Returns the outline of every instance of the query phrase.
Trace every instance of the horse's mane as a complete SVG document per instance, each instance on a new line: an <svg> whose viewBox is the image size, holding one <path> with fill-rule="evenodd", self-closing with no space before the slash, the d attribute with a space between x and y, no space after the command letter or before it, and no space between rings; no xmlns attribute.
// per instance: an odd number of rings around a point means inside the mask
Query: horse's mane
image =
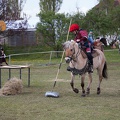
<svg viewBox="0 0 120 120"><path fill-rule="evenodd" d="M70 41L66 41L63 45L63 46L65 49L70 47L71 43L73 44L77 43L73 40L68 40Z"/></svg>

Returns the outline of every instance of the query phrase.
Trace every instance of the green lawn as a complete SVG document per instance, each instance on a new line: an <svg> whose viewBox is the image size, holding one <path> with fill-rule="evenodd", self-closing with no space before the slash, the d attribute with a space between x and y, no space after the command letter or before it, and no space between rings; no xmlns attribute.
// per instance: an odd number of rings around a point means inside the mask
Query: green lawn
<svg viewBox="0 0 120 120"><path fill-rule="evenodd" d="M32 61L33 63L31 66L31 86L27 88L27 71L26 69L22 70L22 78L24 87L23 89L23 93L15 96L0 97L0 120L119 120L120 118L120 54L116 51L105 51L105 55L107 60L108 68L108 80L103 80L101 86L101 94L99 95L96 94L96 91L98 83L98 77L96 71L93 74L93 80L91 88L91 92L89 96L83 97L81 97L81 91L80 80L79 76L76 76L75 86L80 90L80 93L76 94L72 91L69 82L70 84L70 73L66 71L67 64L62 64L58 77L58 80L55 88L54 89L55 92L59 92L60 96L59 98L53 98L45 97L45 93L52 90L54 82L59 65L43 66L35 64L37 60ZM2 86L6 80L7 82L8 76L8 70L2 70ZM12 60L12 64L25 64L23 63L29 64L29 61L22 61L17 59L16 61L15 58L13 62ZM15 77L19 77L19 71L17 70L12 70L12 77L17 76ZM87 86L88 78L87 76L85 82L85 87ZM60 58L59 60L56 61L60 61Z"/></svg>

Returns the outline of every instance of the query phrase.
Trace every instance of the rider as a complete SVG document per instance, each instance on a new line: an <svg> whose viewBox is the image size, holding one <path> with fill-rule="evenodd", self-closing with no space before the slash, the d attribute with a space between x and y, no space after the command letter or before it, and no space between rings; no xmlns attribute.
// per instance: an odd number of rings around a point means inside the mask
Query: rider
<svg viewBox="0 0 120 120"><path fill-rule="evenodd" d="M0 49L1 51L0 52L1 52L0 65L1 67L3 61L4 62L6 63L7 66L9 64L7 63L5 58L6 56L4 52L4 49L2 48Z"/></svg>
<svg viewBox="0 0 120 120"><path fill-rule="evenodd" d="M90 30L88 35L88 39L92 45L94 43L93 32L94 31Z"/></svg>
<svg viewBox="0 0 120 120"><path fill-rule="evenodd" d="M75 34L75 36L74 41L75 41L80 44L82 45L82 46L85 50L87 56L89 60L90 69L89 72L93 72L93 57L91 53L91 44L88 40L87 38L88 36L87 31L80 29L79 25L77 24L72 24L70 27L69 32L71 32Z"/></svg>

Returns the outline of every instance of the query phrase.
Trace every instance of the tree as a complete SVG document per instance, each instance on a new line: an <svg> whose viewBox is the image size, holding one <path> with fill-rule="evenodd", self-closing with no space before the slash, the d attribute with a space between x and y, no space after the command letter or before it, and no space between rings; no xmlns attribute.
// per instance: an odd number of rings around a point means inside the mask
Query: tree
<svg viewBox="0 0 120 120"><path fill-rule="evenodd" d="M86 23L88 26L89 31L91 28L93 30L96 37L102 35L103 35L103 36L107 34L111 28L110 23L111 25L111 20L109 15L106 15L104 11L99 11L95 9L97 8L94 8L94 9L88 12L85 18Z"/></svg>
<svg viewBox="0 0 120 120"><path fill-rule="evenodd" d="M88 27L89 29L93 29L96 36L99 36L104 35L102 36L109 34L109 35L111 34L113 35L116 31L118 28L119 20L118 22L119 18L119 10L116 9L119 9L118 6L114 6L116 5L114 0L99 0L100 3L87 13L85 18L86 24L88 21ZM115 23L117 24L114 24Z"/></svg>
<svg viewBox="0 0 120 120"><path fill-rule="evenodd" d="M115 7L114 4L115 0L97 0L100 2L99 5L100 10L104 11L106 14L106 15L110 13L114 8Z"/></svg>
<svg viewBox="0 0 120 120"><path fill-rule="evenodd" d="M69 24L69 18L67 18L67 15L63 14L57 13L59 10L62 3L62 0L51 0L53 1L47 0L40 0L40 10L41 10L39 14L38 15L40 19L40 21L37 26L37 33L40 33L41 35L41 39L40 37L41 42L43 40L44 45L45 45L49 46L55 50L60 50L60 47L61 43L65 38Z"/></svg>
<svg viewBox="0 0 120 120"><path fill-rule="evenodd" d="M114 7L116 8L111 12L110 17L112 20L112 24L111 24L114 31L112 32L117 32L115 33L120 34L119 31L120 33L119 29L120 31L120 6L116 6L118 7Z"/></svg>
<svg viewBox="0 0 120 120"><path fill-rule="evenodd" d="M46 13L42 13L40 14L41 18L41 22L39 24L38 22L37 29L37 33L38 31L41 35L41 41L43 40L42 44L43 42L43 44L53 48L55 50L60 50L60 45L62 41L66 39L65 37L67 33L68 25L69 18L66 18L65 14L58 14L60 13L54 14L54 12L49 11L49 13L48 11L46 15Z"/></svg>
<svg viewBox="0 0 120 120"><path fill-rule="evenodd" d="M55 13L57 13L59 11L63 0L40 0L40 8L41 12L45 12L52 11Z"/></svg>
<svg viewBox="0 0 120 120"><path fill-rule="evenodd" d="M27 0L1 0L0 3L0 20L5 20L3 21L12 20L16 20L20 19L21 15L20 17L21 13L21 12L26 1Z"/></svg>
<svg viewBox="0 0 120 120"><path fill-rule="evenodd" d="M79 24L81 28L86 28L86 24L85 26L84 21L85 14L81 12L78 11L72 15L70 15L70 18L72 18L72 22L75 23Z"/></svg>

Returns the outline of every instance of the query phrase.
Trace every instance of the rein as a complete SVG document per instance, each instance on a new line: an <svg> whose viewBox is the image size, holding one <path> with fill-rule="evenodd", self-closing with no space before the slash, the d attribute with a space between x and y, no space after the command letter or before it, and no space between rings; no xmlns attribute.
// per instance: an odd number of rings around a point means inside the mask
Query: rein
<svg viewBox="0 0 120 120"><path fill-rule="evenodd" d="M75 49L74 47L74 52L71 57L68 57L75 62L76 62L77 57L80 55L81 50L78 46L78 50L76 54L76 56L75 54ZM74 58L74 54L75 56L75 57Z"/></svg>

